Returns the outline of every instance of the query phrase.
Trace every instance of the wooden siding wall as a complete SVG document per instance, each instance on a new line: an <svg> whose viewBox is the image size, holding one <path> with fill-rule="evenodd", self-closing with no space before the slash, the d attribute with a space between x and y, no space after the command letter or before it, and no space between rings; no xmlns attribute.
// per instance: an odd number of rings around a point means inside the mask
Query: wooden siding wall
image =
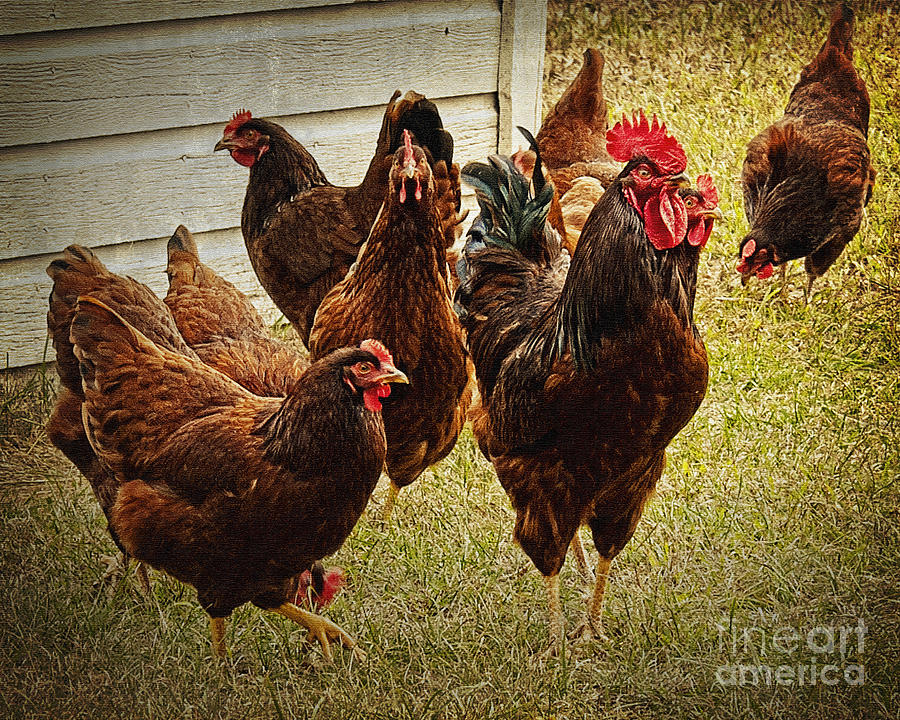
<svg viewBox="0 0 900 720"><path fill-rule="evenodd" d="M370 159L386 102L395 89L419 91L435 101L456 143L456 159L460 164L518 144L511 131L516 123L535 127L539 120L546 0L389 1L317 0L188 1L112 0L22 0L0 5L0 350L10 367L39 363L44 357L46 300L51 284L43 269L69 242L93 247L111 270L138 278L161 294L165 292L165 243L179 222L195 233L203 260L250 295L268 317L277 315L250 268L239 227L248 171L212 149L231 113L240 106L281 123L313 153L332 183L358 183Z"/></svg>

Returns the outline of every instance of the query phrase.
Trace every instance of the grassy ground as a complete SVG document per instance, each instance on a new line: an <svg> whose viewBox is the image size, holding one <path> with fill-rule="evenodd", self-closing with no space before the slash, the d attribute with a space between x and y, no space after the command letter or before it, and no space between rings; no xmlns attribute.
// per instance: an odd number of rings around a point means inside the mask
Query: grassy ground
<svg viewBox="0 0 900 720"><path fill-rule="evenodd" d="M696 314L710 351L711 379L708 397L694 420L672 445L666 474L630 545L615 562L606 613L610 642L548 663L535 658L546 642L545 607L538 574L511 540L513 515L490 466L480 457L467 430L451 457L404 493L389 527L365 516L335 560L351 571L353 584L328 613L356 636L370 656L366 665L353 664L345 651L328 667L291 624L248 607L236 611L226 637L234 657L223 667L210 660L206 619L191 591L156 573L151 599L141 599L133 575L110 590L92 586L101 574L98 555L114 551L87 485L47 443L41 429L55 390L45 375L0 378L0 515L0 715L5 717L268 718L429 718L892 717L900 705L899 501L897 303L900 298L900 114L895 107L900 75L898 12L870 2L859 7L857 63L873 97L870 141L879 178L863 230L824 279L808 308L801 303L802 270L794 267L789 304L779 302L777 280L742 288L734 271L736 244L746 229L737 180L746 141L780 114L801 68L822 42L829 10L822 4L625 2L588 4L551 0L545 88L550 103L575 73L584 47L595 44L607 55L606 93L612 115L640 106L660 113L687 147L690 172L713 171L727 217L704 254ZM725 686L734 665L809 666L864 667L864 683L836 683ZM585 602L576 572L563 570L563 604L571 626Z"/></svg>

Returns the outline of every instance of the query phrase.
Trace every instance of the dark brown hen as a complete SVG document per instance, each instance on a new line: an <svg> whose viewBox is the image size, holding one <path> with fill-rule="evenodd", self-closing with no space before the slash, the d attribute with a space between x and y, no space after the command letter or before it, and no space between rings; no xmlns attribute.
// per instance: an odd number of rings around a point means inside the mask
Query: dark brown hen
<svg viewBox="0 0 900 720"><path fill-rule="evenodd" d="M320 358L333 349L369 337L378 337L393 349L398 367L409 376L410 386L402 388L385 403L384 419L388 445L386 469L391 481L391 493L384 512L387 517L399 489L413 482L424 470L450 453L464 424L471 393L469 382L469 362L458 320L451 307L447 272L446 241L443 222L444 193L459 198L457 169L449 169L442 159L432 166L423 148L414 145L408 134L404 145L394 154L384 206L352 271L322 300L310 338L311 357Z"/></svg>
<svg viewBox="0 0 900 720"><path fill-rule="evenodd" d="M374 154L362 183L354 187L336 187L329 183L311 155L279 125L266 120L252 118L249 112L238 112L226 128L215 150L228 149L235 161L250 168L250 177L242 213L241 226L251 263L263 287L307 345L316 311L325 294L347 274L370 230L387 191L387 173L394 151L400 146L403 129L410 129L436 162L444 160L450 168L453 150L452 136L444 130L436 106L421 95L410 91L401 100L398 90L388 104ZM453 234L455 227L444 230Z"/></svg>
<svg viewBox="0 0 900 720"><path fill-rule="evenodd" d="M829 34L818 55L806 66L793 90L783 118L755 137L749 144L742 171L745 212L752 228L740 243L738 270L745 281L754 275L762 279L772 276L773 266L781 266L783 279L787 261L803 257L808 278L806 297L816 278L824 274L859 230L865 206L871 195L875 177L867 142L870 103L866 87L853 65L852 39L854 16L851 9L843 4L835 9Z"/></svg>
<svg viewBox="0 0 900 720"><path fill-rule="evenodd" d="M336 351L308 368L285 399L260 398L201 362L160 348L105 305L89 297L81 297L70 331L83 380L85 425L93 447L117 480L109 524L129 554L197 588L199 602L210 615L214 653L224 655L224 618L246 601L279 613L307 628L329 658L333 639L355 649L355 642L335 624L293 605L301 572L340 547L360 516L380 474L386 448L379 400L389 394L389 382L406 382L405 376L394 368L384 347L373 341Z"/></svg>
<svg viewBox="0 0 900 720"><path fill-rule="evenodd" d="M654 120L652 126L642 114L632 122L625 120L608 133L610 154L618 161L627 163L590 215L570 265L557 237L545 224L553 189L535 182L535 197L528 193L529 184L510 161L492 157L490 165L471 163L463 169L463 179L475 187L482 213L472 227L458 270L461 283L455 299L466 330L480 392L480 405L472 411L474 433L483 452L491 460L516 512L514 536L544 576L550 610L550 652L560 651L563 627L558 574L580 524L589 524L598 553L596 585L582 631L589 636L600 632L602 602L610 563L628 542L664 468L666 446L691 418L705 395L708 373L706 353L692 316L693 286L690 274L698 259L694 246L682 248L689 229L689 215L677 188L684 183L685 156L679 144Z"/></svg>

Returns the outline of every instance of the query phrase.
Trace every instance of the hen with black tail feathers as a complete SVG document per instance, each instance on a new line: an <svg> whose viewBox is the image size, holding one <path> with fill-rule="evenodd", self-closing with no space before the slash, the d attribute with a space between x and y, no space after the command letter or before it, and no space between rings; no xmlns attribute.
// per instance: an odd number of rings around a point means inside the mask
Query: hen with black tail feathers
<svg viewBox="0 0 900 720"><path fill-rule="evenodd" d="M558 575L568 548L581 524L589 524L599 556L595 589L582 630L587 637L599 635L601 608L610 563L629 540L664 467L666 446L693 416L705 395L708 373L706 353L691 313L699 250L683 251L691 220L679 188L686 184L684 151L655 118L651 124L641 113L616 125L607 135L611 157L626 165L590 214L570 265L544 221L552 192L538 178L532 195L525 195L528 184L512 164L498 158L464 167L462 178L474 185L481 209L457 267L461 282L455 300L467 334L480 391L480 403L470 414L481 451L491 460L516 512L514 536L544 577L550 611L550 653L560 651L563 628Z"/></svg>

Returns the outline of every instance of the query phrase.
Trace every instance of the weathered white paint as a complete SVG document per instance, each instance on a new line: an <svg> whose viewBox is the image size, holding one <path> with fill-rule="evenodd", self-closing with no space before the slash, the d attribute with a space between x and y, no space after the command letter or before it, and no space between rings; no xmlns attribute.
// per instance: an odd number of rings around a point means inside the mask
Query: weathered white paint
<svg viewBox="0 0 900 720"><path fill-rule="evenodd" d="M177 224L184 223L195 233L203 260L243 289L271 320L278 314L251 271L238 226L248 171L212 149L230 113L241 106L281 123L314 153L329 178L338 185L358 182L371 156L385 103L394 89L414 89L435 100L456 143L456 159L460 164L518 144L515 123L535 127L540 115L540 91L546 10L544 0L389 1L321 0L162 0L66 0L25 0L0 5L0 358L15 367L42 361L46 338L47 264L71 241L93 247L113 271L135 276L162 294L165 290L165 242ZM464 205L475 206L470 193Z"/></svg>
<svg viewBox="0 0 900 720"><path fill-rule="evenodd" d="M227 118L218 124L53 144L50 154L46 145L0 150L0 217L17 221L0 223L0 260L57 251L72 242L95 246L163 236L182 222L195 233L238 226L249 172L224 153L212 153ZM384 105L325 113L273 118L299 139L315 157L331 182L346 186L360 182L371 158L384 113ZM436 103L465 160L480 158L496 150L496 113L494 95L440 99Z"/></svg>
<svg viewBox="0 0 900 720"><path fill-rule="evenodd" d="M118 27L12 37L0 42L0 145L6 146L201 125L220 121L228 108L251 107L261 116L317 112L381 104L395 87L408 87L412 78L417 91L434 98L496 91L500 16L495 0L479 0L450 6L446 3L420 0L371 6L360 4L262 14L249 23L246 15L152 24L140 28Z"/></svg>
<svg viewBox="0 0 900 720"><path fill-rule="evenodd" d="M14 2L4 2L0 11L0 34L11 34L151 22L164 20L218 16L275 10L350 4L354 2L377 2L382 0L64 0L18 0Z"/></svg>
<svg viewBox="0 0 900 720"><path fill-rule="evenodd" d="M536 135L541 121L541 94L546 27L546 0L504 0L501 27L498 89L499 111L499 151L507 154L517 146L526 144L515 126L523 126Z"/></svg>

